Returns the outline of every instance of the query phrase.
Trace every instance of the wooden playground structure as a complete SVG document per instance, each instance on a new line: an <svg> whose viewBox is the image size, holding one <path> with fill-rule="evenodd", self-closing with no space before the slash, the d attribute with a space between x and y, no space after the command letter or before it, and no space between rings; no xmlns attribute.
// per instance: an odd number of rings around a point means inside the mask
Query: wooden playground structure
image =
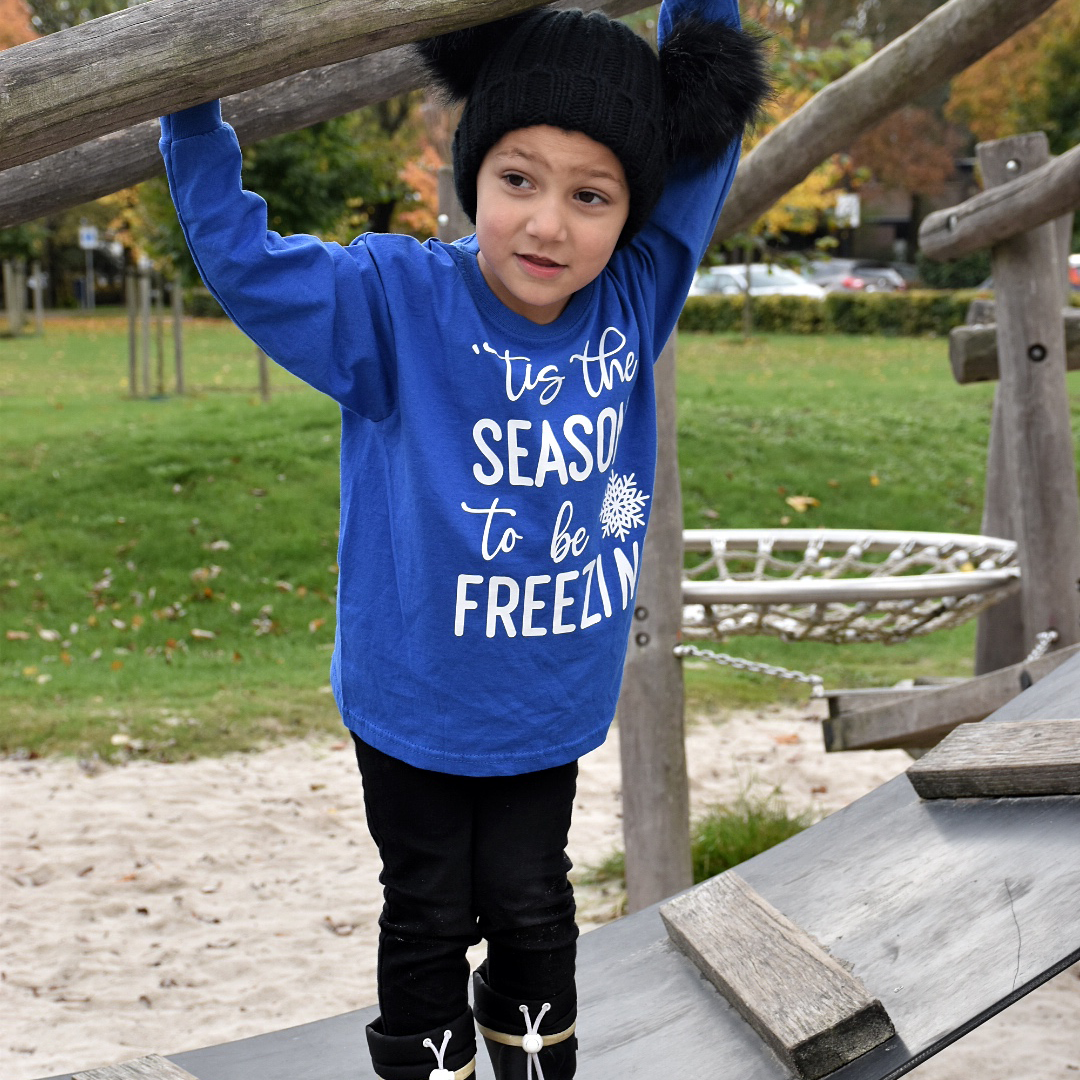
<svg viewBox="0 0 1080 1080"><path fill-rule="evenodd" d="M919 238L927 255L944 258L991 245L996 296L992 323L960 329L951 345L954 371L996 372L999 380L988 457L984 535L1013 542L1020 577L1005 562L985 572L1009 595L981 614L975 679L950 686L834 694L824 736L829 749L900 746L929 751L904 775L793 839L700 886L691 886L681 658L685 604L734 603L718 584L685 582L675 431L674 348L670 343L656 370L660 449L652 519L644 549L619 711L629 917L583 937L580 950L582 1072L592 1076L887 1079L901 1075L1080 957L1080 516L1066 383L1065 259L1072 211L1080 205L1080 147L1051 162L1041 135L1026 135L979 146L986 192L927 219ZM535 0L423 0L307 5L294 0L214 0L196 31L182 15L183 0L159 0L14 49L0 57L0 226L105 193L155 172L148 118L221 94L235 94L225 111L251 139L301 126L417 85L420 73L401 46L417 38L535 6ZM925 89L941 83L1051 5L1051 0L950 0L922 23L824 92L748 154L721 219L720 235L735 232L854 135ZM80 1074L81 1080L251 1080L330 1080L344 1071L367 1078L361 1044L371 1009L239 1042ZM63 75L109 38L100 78L80 86ZM440 228L456 236L463 230L449 202ZM621 14L641 5L632 2L590 6ZM780 596L744 602L751 610L789 601ZM282 110L267 113L276 92Z"/></svg>

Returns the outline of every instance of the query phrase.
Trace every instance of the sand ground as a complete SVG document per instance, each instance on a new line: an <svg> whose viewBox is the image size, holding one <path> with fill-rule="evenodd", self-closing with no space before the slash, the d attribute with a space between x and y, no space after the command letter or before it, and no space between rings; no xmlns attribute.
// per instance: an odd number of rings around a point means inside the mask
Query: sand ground
<svg viewBox="0 0 1080 1080"><path fill-rule="evenodd" d="M174 1053L342 1013L375 1001L374 960L380 897L377 856L365 829L360 788L349 743L342 739L295 743L252 754L174 765L139 762L103 767L60 760L0 761L3 820L0 1074L9 1080L26 1080L125 1060L148 1053ZM688 752L694 808L779 788L792 811L832 812L894 776L911 762L901 751L824 755L817 704L696 718L688 730ZM912 1073L918 1080L1080 1080L1080 966L1068 970ZM583 761L569 854L579 868L596 863L621 843L617 734ZM583 930L614 917L620 897L597 886L578 886Z"/></svg>

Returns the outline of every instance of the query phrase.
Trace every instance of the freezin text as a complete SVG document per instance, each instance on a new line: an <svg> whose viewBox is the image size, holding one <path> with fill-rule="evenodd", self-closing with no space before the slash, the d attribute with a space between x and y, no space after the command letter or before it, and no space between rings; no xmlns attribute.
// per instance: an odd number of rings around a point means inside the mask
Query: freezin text
<svg viewBox="0 0 1080 1080"><path fill-rule="evenodd" d="M579 569L550 574L531 575L520 581L510 576L458 574L455 611L455 635L461 637L475 620L481 620L486 637L541 637L549 634L566 634L586 629L611 616L619 602L623 611L633 600L639 567L639 541L633 541L631 558L618 545L612 549L614 565L606 564L602 552Z"/></svg>

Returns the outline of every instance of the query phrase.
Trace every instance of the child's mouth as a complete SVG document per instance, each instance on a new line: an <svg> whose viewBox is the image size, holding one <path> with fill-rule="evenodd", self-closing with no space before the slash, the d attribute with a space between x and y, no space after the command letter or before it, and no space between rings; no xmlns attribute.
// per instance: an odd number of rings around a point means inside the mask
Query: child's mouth
<svg viewBox="0 0 1080 1080"><path fill-rule="evenodd" d="M558 275L565 267L551 259L543 256L519 253L517 257L519 263L527 273L533 276L543 278L552 278Z"/></svg>

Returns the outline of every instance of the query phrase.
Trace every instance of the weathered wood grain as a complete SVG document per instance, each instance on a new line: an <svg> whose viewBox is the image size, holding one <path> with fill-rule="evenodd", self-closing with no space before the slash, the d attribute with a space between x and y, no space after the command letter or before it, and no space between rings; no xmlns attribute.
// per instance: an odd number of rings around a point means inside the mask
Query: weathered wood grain
<svg viewBox="0 0 1080 1080"><path fill-rule="evenodd" d="M478 24L538 6L540 0L300 0L202 0L194 11L190 0L156 0L107 15L5 51L0 58L0 169L31 161L141 121L217 97L238 93L313 67L358 57L457 28Z"/></svg>
<svg viewBox="0 0 1080 1080"><path fill-rule="evenodd" d="M815 95L803 108L774 129L747 155L733 183L713 240L724 240L746 228L833 153L847 149L857 136L902 106L946 82L1049 8L1054 0L950 0L862 64Z"/></svg>
<svg viewBox="0 0 1080 1080"><path fill-rule="evenodd" d="M949 360L954 379L960 384L997 380L1000 376L998 354L997 327L993 324L955 326L949 334ZM1067 371L1080 370L1080 308L1069 308L1063 310L1062 315L1064 323Z"/></svg>
<svg viewBox="0 0 1080 1080"><path fill-rule="evenodd" d="M1012 181L984 191L959 205L932 213L923 220L918 233L920 251L929 258L940 260L957 258L991 246L1016 234L1038 226L1080 207L1080 144L1044 165Z"/></svg>
<svg viewBox="0 0 1080 1080"><path fill-rule="evenodd" d="M803 931L757 893L736 873L729 871L694 888L661 907L660 914L674 943L696 963L702 972L799 1077L816 1080L883 1043L894 1034L893 1025L880 1001L870 995L861 982Z"/></svg>
<svg viewBox="0 0 1080 1080"><path fill-rule="evenodd" d="M311 69L227 98L222 102L223 117L235 128L240 144L246 146L262 139L300 129L421 87L426 77L413 49L404 45L362 57ZM9 227L96 199L164 173L163 164L158 148L159 124L153 119L0 172L0 228ZM600 8L615 17L642 7L643 0L583 0L575 5L587 11Z"/></svg>
<svg viewBox="0 0 1080 1080"><path fill-rule="evenodd" d="M98 1068L74 1074L72 1080L198 1080L193 1075L164 1057L156 1055L149 1055L136 1059L115 1065Z"/></svg>
<svg viewBox="0 0 1080 1080"><path fill-rule="evenodd" d="M682 604L681 591L682 515L676 444L675 349L673 336L655 366L658 452L651 514L642 555L635 606L616 717L618 727L622 775L623 825L628 910L633 912L673 895L692 884L689 815L689 798L684 729L684 692L681 663L673 651L681 631Z"/></svg>
<svg viewBox="0 0 1080 1080"><path fill-rule="evenodd" d="M1080 719L1061 720L1032 720L1015 723L971 724L957 729L907 770L908 778L922 799L1080 795Z"/></svg>
<svg viewBox="0 0 1080 1080"><path fill-rule="evenodd" d="M1001 437L1001 475L986 496L1007 500L1013 533L1004 535L1017 541L1023 583L1020 598L1024 649L1031 649L1039 632L1055 629L1058 647L1080 642L1080 503L1066 380L1064 327L1061 316L1062 271L1053 221L996 244L991 255L995 285L1000 369L999 398L1000 414L994 417ZM978 144L977 155L988 190L1039 169L1050 158L1045 134L1038 133Z"/></svg>
<svg viewBox="0 0 1080 1080"><path fill-rule="evenodd" d="M1075 645L1048 654L1029 664L1018 664L996 670L956 685L910 692L904 699L830 717L822 722L826 751L898 748L933 746L959 725L982 720L1022 693L1020 677L1026 671L1033 682L1037 682L1069 660L1080 655L1080 647Z"/></svg>

